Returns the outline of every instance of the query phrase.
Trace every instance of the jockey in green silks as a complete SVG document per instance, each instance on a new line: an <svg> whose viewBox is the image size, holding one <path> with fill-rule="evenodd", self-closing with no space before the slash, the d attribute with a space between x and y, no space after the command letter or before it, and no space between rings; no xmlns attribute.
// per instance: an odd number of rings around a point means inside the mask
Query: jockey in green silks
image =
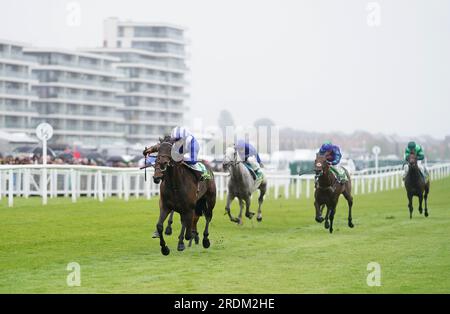
<svg viewBox="0 0 450 314"><path fill-rule="evenodd" d="M428 176L428 171L422 161L426 158L425 157L424 151L422 146L413 141L410 141L407 146L404 153L404 159L407 163L408 162L410 154L413 153L416 155L417 159L417 163L420 171L425 180L427 180ZM409 169L408 164L405 165L403 180L405 178L407 174Z"/></svg>

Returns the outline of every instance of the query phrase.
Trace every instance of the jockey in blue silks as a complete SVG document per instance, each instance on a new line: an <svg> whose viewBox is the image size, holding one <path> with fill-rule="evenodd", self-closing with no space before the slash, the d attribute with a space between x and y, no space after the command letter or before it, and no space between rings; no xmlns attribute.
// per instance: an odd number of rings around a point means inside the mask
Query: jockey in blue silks
<svg viewBox="0 0 450 314"><path fill-rule="evenodd" d="M330 142L328 141L323 144L319 150L319 154L322 155L326 155L324 154L328 153L327 160L329 164L334 166L338 165L342 157L342 155L340 151L340 148L336 145L334 145Z"/></svg>
<svg viewBox="0 0 450 314"><path fill-rule="evenodd" d="M247 141L242 140L238 140L235 146L237 152L239 153L240 159L244 161L248 168L250 168L255 174L258 179L262 176L262 172L260 170L263 166L262 162L256 148Z"/></svg>
<svg viewBox="0 0 450 314"><path fill-rule="evenodd" d="M339 146L333 144L329 141L325 141L322 145L319 150L319 154L322 155L326 155L327 157L327 161L330 165L330 169L336 176L339 182L340 181L344 181L346 178L346 172L343 168L339 166L342 156Z"/></svg>
<svg viewBox="0 0 450 314"><path fill-rule="evenodd" d="M171 138L176 141L181 145L179 149L179 153L183 156L183 161L190 165L195 165L198 161L198 155L200 148L199 144L195 137L184 128L182 127L175 127L171 133Z"/></svg>
<svg viewBox="0 0 450 314"><path fill-rule="evenodd" d="M198 155L200 147L198 142L192 134L182 127L175 127L171 132L171 139L175 141L175 145L180 145L178 152L182 156L182 160L186 163L193 166L197 164L198 160ZM146 157L146 163L153 166L156 160L156 156L149 155L157 152L159 148L159 144L157 144L148 148L143 152Z"/></svg>

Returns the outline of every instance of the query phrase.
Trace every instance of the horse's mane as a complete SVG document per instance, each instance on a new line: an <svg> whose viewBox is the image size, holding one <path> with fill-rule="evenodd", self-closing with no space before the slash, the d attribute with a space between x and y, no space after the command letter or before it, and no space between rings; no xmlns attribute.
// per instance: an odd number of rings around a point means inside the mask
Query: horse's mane
<svg viewBox="0 0 450 314"><path fill-rule="evenodd" d="M176 141L173 139L172 139L170 135L163 135L165 136L161 138L161 136L159 139L160 143L168 142L168 143L172 144Z"/></svg>

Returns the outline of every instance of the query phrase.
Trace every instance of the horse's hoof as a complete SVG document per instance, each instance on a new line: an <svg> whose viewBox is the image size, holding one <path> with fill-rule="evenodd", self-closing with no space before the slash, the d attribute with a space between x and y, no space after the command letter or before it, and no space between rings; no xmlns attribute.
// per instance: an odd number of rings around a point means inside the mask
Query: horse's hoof
<svg viewBox="0 0 450 314"><path fill-rule="evenodd" d="M257 217L257 221L260 222L262 221L262 217Z"/></svg>
<svg viewBox="0 0 450 314"><path fill-rule="evenodd" d="M420 209L419 207L419 213L422 214L423 213L423 209Z"/></svg>
<svg viewBox="0 0 450 314"><path fill-rule="evenodd" d="M253 212L248 212L247 214L246 212L246 217L250 219L253 219L251 218L255 215L254 214Z"/></svg>
<svg viewBox="0 0 450 314"><path fill-rule="evenodd" d="M324 220L324 218L322 217L316 217L315 219L317 223L322 223Z"/></svg>
<svg viewBox="0 0 450 314"><path fill-rule="evenodd" d="M333 228L330 228L329 231L331 235L333 232Z"/></svg>
<svg viewBox="0 0 450 314"><path fill-rule="evenodd" d="M177 247L177 250L180 251L184 251L185 250L185 246L184 243L179 243Z"/></svg>
<svg viewBox="0 0 450 314"><path fill-rule="evenodd" d="M199 243L199 237L197 233L194 238L195 244L198 245Z"/></svg>
<svg viewBox="0 0 450 314"><path fill-rule="evenodd" d="M237 218L232 218L231 221L235 223L239 223L240 220Z"/></svg>
<svg viewBox="0 0 450 314"><path fill-rule="evenodd" d="M159 234L158 231L156 231L152 234L152 238L159 238Z"/></svg>
<svg viewBox="0 0 450 314"><path fill-rule="evenodd" d="M324 227L327 229L329 229L330 226L329 221L325 221Z"/></svg>
<svg viewBox="0 0 450 314"><path fill-rule="evenodd" d="M354 227L354 224L350 221L349 220L348 225L351 229L352 228Z"/></svg>
<svg viewBox="0 0 450 314"><path fill-rule="evenodd" d="M429 216L428 212L425 212L425 217L428 217Z"/></svg>
<svg viewBox="0 0 450 314"><path fill-rule="evenodd" d="M172 233L172 228L171 227L167 227L165 230L165 234L167 235L171 235Z"/></svg>
<svg viewBox="0 0 450 314"><path fill-rule="evenodd" d="M206 249L210 247L210 243L209 239L205 238L206 239L203 239L202 243L204 248Z"/></svg>
<svg viewBox="0 0 450 314"><path fill-rule="evenodd" d="M169 246L165 246L161 248L161 253L165 256L169 255L170 251L171 250L167 247Z"/></svg>

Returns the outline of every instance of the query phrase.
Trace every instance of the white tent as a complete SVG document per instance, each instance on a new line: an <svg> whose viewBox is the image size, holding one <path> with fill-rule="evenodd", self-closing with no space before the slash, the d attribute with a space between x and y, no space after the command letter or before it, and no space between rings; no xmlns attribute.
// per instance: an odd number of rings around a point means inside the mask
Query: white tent
<svg viewBox="0 0 450 314"><path fill-rule="evenodd" d="M5 152L9 152L13 150L15 148L21 146L25 146L36 145L40 142L38 140L24 133L11 133L4 131L0 130L0 152L4 153Z"/></svg>

